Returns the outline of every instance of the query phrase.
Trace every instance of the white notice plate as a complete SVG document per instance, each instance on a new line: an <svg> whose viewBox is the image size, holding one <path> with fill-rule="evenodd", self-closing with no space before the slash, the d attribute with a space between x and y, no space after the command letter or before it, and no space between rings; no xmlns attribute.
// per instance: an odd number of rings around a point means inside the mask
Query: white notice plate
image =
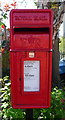
<svg viewBox="0 0 65 120"><path fill-rule="evenodd" d="M24 61L24 91L30 91L28 92L33 91L31 92L35 91L39 91L39 87L40 89L39 85L40 87L40 81L39 83L40 79L40 61Z"/></svg>

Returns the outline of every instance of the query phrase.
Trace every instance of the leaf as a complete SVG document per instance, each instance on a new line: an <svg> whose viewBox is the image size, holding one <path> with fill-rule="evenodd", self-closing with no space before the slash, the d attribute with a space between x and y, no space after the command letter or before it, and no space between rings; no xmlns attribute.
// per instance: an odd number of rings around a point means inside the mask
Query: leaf
<svg viewBox="0 0 65 120"><path fill-rule="evenodd" d="M7 119L7 115L5 114L4 113L3 118L7 120L6 117Z"/></svg>
<svg viewBox="0 0 65 120"><path fill-rule="evenodd" d="M7 108L9 104L5 102L4 102L1 107L2 108Z"/></svg>
<svg viewBox="0 0 65 120"><path fill-rule="evenodd" d="M0 111L0 117L2 117L2 111Z"/></svg>
<svg viewBox="0 0 65 120"><path fill-rule="evenodd" d="M0 78L0 82L2 82L4 80Z"/></svg>
<svg viewBox="0 0 65 120"><path fill-rule="evenodd" d="M4 88L1 88L1 91L3 91L8 89L6 85Z"/></svg>
<svg viewBox="0 0 65 120"><path fill-rule="evenodd" d="M4 92L0 97L0 98L5 97L3 96L7 93Z"/></svg>
<svg viewBox="0 0 65 120"><path fill-rule="evenodd" d="M6 86L10 86L12 84L10 83L5 83Z"/></svg>

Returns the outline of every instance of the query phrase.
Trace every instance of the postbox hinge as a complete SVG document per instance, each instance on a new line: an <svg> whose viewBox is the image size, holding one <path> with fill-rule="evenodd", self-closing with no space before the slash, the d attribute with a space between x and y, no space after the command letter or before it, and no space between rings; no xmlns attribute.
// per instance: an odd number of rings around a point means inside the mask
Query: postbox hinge
<svg viewBox="0 0 65 120"><path fill-rule="evenodd" d="M54 51L52 50L54 49L50 49L50 52Z"/></svg>

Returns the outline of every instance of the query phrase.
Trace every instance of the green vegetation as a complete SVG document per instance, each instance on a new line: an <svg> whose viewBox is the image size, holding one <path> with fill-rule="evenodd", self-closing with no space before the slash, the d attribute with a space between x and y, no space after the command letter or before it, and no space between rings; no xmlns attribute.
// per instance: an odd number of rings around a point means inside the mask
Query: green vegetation
<svg viewBox="0 0 65 120"><path fill-rule="evenodd" d="M51 107L46 109L33 109L34 113L34 120L38 120L38 118L41 118L43 120L60 120L61 118L65 118L65 91L61 89L58 89L56 86L53 90L52 88L51 97ZM2 93L0 97L2 102L1 104L0 102L2 110L0 110L0 116L2 116L2 120L14 120L18 119L18 120L22 119L20 120L25 120L25 116L26 114L25 110L21 109L14 109L11 107L10 98L10 86L11 84L8 76L7 76L2 79L0 79L0 84L2 84L2 88L0 90L1 94Z"/></svg>
<svg viewBox="0 0 65 120"><path fill-rule="evenodd" d="M60 89L57 88L57 87L53 89L51 95L51 107L46 109L42 109L38 110L40 112L37 112L36 108L34 111L35 111L35 119L36 117L39 118L37 117L41 118L40 117L44 120L60 120L61 118L65 118L65 102L64 104L65 100L64 101L65 97L65 93L64 90ZM40 114L39 115L39 113L40 113Z"/></svg>
<svg viewBox="0 0 65 120"><path fill-rule="evenodd" d="M11 107L10 98L10 84L11 84L8 76L7 76L2 79L0 79L1 85L2 83L2 89L1 87L0 92L2 92L2 95L0 96L2 103L0 103L1 105L2 110L0 112L0 116L2 116L4 120L12 119L16 119L19 118L17 119L23 118L23 115L24 111L23 113L21 109L14 109Z"/></svg>
<svg viewBox="0 0 65 120"><path fill-rule="evenodd" d="M62 37L60 40L59 46L59 50L61 53L65 53L65 38Z"/></svg>

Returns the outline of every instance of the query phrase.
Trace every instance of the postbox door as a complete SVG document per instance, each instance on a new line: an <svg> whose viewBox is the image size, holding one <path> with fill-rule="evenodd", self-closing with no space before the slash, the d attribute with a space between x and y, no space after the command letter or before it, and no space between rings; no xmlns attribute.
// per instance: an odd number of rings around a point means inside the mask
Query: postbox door
<svg viewBox="0 0 65 120"><path fill-rule="evenodd" d="M12 103L14 108L31 108L29 107L35 108L48 107L50 104L49 90L51 89L49 89L51 82L50 84L49 73L50 71L51 73L50 68L50 64L49 66L50 60L50 53L48 52L43 52L39 51L41 52L33 52L34 54L34 58L29 58L29 54L32 52L20 52L22 53L17 52L13 54L12 53L13 70L14 74L12 80ZM16 59L14 62L13 60L16 55ZM17 82L14 82L15 81ZM16 91L13 91L14 90Z"/></svg>

